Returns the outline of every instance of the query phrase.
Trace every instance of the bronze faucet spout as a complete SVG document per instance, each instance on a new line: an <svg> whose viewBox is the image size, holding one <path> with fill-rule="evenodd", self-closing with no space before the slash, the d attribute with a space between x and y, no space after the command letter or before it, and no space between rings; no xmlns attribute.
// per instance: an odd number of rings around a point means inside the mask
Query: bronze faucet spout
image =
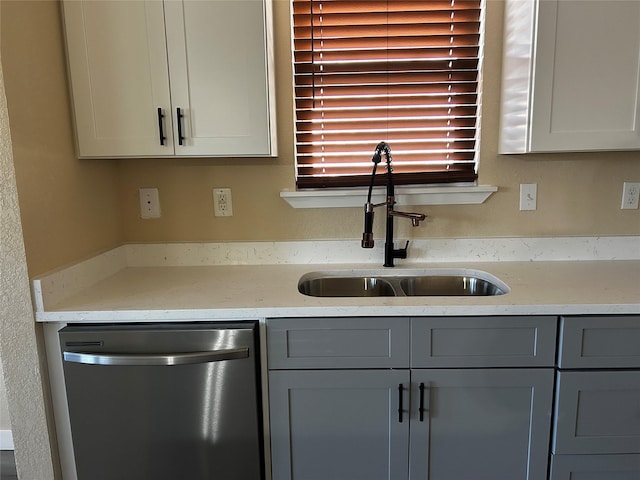
<svg viewBox="0 0 640 480"><path fill-rule="evenodd" d="M426 215L418 213L403 212L394 210L390 210L388 213L392 216L396 216L411 219L413 227L419 226L420 222L426 220Z"/></svg>

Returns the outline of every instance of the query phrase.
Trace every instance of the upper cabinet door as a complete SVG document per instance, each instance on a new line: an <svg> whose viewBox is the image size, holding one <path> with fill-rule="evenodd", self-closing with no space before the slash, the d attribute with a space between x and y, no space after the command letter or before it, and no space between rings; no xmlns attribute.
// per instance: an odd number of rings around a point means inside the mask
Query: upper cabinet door
<svg viewBox="0 0 640 480"><path fill-rule="evenodd" d="M213 1L191 0L165 0L165 11L170 79L174 120L181 125L174 132L176 155L268 155L273 153L275 144L270 135L271 120L269 100L268 55L266 38L267 12L264 0L219 0Z"/></svg>
<svg viewBox="0 0 640 480"><path fill-rule="evenodd" d="M508 0L506 5L503 74L502 120L500 146L500 153L618 150L640 150L640 2L615 0L538 0L531 2Z"/></svg>
<svg viewBox="0 0 640 480"><path fill-rule="evenodd" d="M88 1L64 0L63 5L73 110L76 130L78 157L163 156L173 154L168 67L166 55L163 4L156 1ZM162 145L160 139L160 124L161 120L166 138ZM165 118L159 118L158 108Z"/></svg>
<svg viewBox="0 0 640 480"><path fill-rule="evenodd" d="M271 0L133 0L121 1L99 0L63 0L66 37L79 157L256 156L276 156L274 97L271 64Z"/></svg>

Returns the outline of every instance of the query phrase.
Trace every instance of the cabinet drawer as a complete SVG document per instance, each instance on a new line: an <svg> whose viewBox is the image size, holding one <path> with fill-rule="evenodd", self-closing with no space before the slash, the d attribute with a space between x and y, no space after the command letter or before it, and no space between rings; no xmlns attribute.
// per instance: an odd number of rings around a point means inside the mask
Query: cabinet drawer
<svg viewBox="0 0 640 480"><path fill-rule="evenodd" d="M638 480L640 477L640 455L552 455L550 480Z"/></svg>
<svg viewBox="0 0 640 480"><path fill-rule="evenodd" d="M407 368L409 364L409 319L405 318L294 318L290 319L267 319L268 369L341 368Z"/></svg>
<svg viewBox="0 0 640 480"><path fill-rule="evenodd" d="M558 377L553 449L554 454L577 454L640 453L640 371L592 371L590 372L559 372Z"/></svg>
<svg viewBox="0 0 640 480"><path fill-rule="evenodd" d="M414 318L411 324L412 351L411 358L411 366L423 368L438 367L498 367L553 366L555 361L555 350L557 323L557 318L549 316L535 316L531 317L458 317Z"/></svg>
<svg viewBox="0 0 640 480"><path fill-rule="evenodd" d="M559 364L560 368L640 368L640 316L598 316L596 317L561 317Z"/></svg>

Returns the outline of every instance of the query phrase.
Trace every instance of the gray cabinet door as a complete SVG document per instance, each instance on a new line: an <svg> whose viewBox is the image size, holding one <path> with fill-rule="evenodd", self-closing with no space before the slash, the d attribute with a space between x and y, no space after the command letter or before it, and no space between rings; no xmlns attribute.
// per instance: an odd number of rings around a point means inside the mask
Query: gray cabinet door
<svg viewBox="0 0 640 480"><path fill-rule="evenodd" d="M560 334L559 367L563 369L592 368L640 368L640 316L627 316L561 317L561 323Z"/></svg>
<svg viewBox="0 0 640 480"><path fill-rule="evenodd" d="M409 404L409 370L372 370L362 371L346 370L334 371L307 370L303 371L273 371L269 373L271 441L273 480L394 480L406 478L408 474ZM402 406L398 386L403 386ZM402 420L398 410L402 408Z"/></svg>
<svg viewBox="0 0 640 480"><path fill-rule="evenodd" d="M640 371L577 371L577 372L559 372L556 405L554 454L609 454L640 453Z"/></svg>
<svg viewBox="0 0 640 480"><path fill-rule="evenodd" d="M411 370L412 392L412 420L410 444L410 480L443 480L462 479L485 480L507 479L512 480L546 480L547 469L554 373L552 369L493 369L435 370ZM424 384L424 413L422 422L419 417L420 397L420 384Z"/></svg>
<svg viewBox="0 0 640 480"><path fill-rule="evenodd" d="M267 324L268 366L269 370L282 369L321 369L325 368L340 369L367 368L409 368L409 320L405 318L346 318L325 318L303 319L299 318L281 319L269 319Z"/></svg>
<svg viewBox="0 0 640 480"><path fill-rule="evenodd" d="M550 316L506 317L462 317L412 318L411 323L411 368L468 367L536 367L553 366L555 362L555 353L557 317Z"/></svg>
<svg viewBox="0 0 640 480"><path fill-rule="evenodd" d="M552 455L551 470L550 480L638 480L640 477L640 455Z"/></svg>

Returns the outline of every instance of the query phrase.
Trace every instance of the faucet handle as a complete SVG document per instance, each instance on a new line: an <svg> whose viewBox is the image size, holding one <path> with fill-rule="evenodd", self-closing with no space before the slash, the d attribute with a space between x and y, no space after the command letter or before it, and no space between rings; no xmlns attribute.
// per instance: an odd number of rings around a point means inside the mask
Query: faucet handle
<svg viewBox="0 0 640 480"><path fill-rule="evenodd" d="M404 248L395 249L394 252L394 258L406 259L407 257L407 253L409 242L407 239Z"/></svg>

